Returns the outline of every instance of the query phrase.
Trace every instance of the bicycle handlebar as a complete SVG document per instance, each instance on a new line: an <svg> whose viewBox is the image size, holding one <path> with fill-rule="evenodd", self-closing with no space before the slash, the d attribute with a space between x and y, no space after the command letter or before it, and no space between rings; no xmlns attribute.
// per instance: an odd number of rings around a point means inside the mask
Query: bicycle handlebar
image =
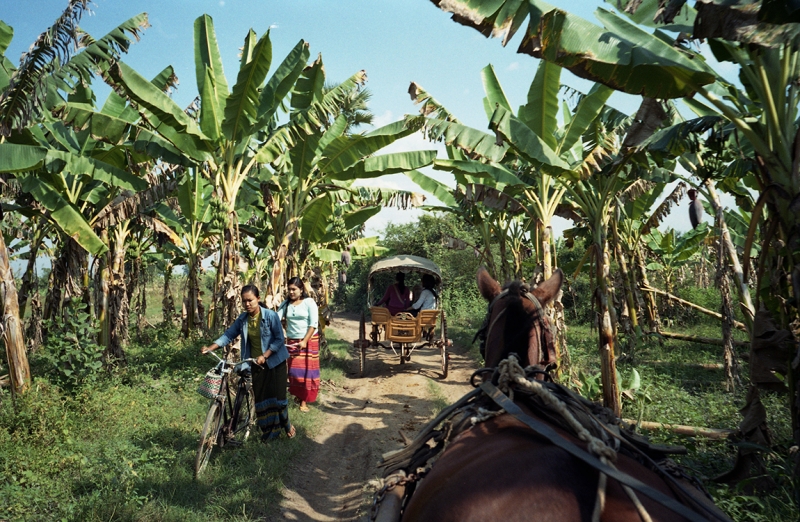
<svg viewBox="0 0 800 522"><path fill-rule="evenodd" d="M263 369L263 367L257 363L257 359L252 358L248 358L243 360L238 363L232 363L220 357L213 351L209 351L205 354L210 354L214 356L219 362L218 364L223 366L223 368L226 366L237 366L243 363L249 363L253 364L258 367Z"/></svg>

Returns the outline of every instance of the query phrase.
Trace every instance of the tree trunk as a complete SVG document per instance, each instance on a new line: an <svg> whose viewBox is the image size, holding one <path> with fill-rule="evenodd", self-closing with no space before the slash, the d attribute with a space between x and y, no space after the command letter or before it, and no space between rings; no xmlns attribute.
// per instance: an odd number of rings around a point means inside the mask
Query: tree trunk
<svg viewBox="0 0 800 522"><path fill-rule="evenodd" d="M649 327L651 332L660 332L660 320L657 303L654 294L648 292L644 292L645 306L648 318ZM641 289L649 288L650 286L647 275L646 266L644 262L644 256L639 246L635 252L636 263L638 271L640 286Z"/></svg>
<svg viewBox="0 0 800 522"><path fill-rule="evenodd" d="M110 260L111 252L109 251L98 256L98 267L95 274L95 289L96 293L95 302L96 314L100 327L100 336L98 344L106 349L110 346L111 332L110 334L111 326L109 314L109 296L110 290L109 286L110 274ZM106 245L110 245L107 228L100 231L101 238Z"/></svg>
<svg viewBox="0 0 800 522"><path fill-rule="evenodd" d="M202 306L198 272L199 260L196 255L189 255L189 272L187 284L187 296L184 302L182 315L184 319L183 320L182 330L184 337L188 337L192 332L199 330L204 332L205 326L205 317L204 310Z"/></svg>
<svg viewBox="0 0 800 522"><path fill-rule="evenodd" d="M3 325L3 332L2 336L6 349L12 393L17 394L24 393L30 387L31 375L23 334L15 280L10 265L9 253L2 233L0 233L0 299L2 299Z"/></svg>
<svg viewBox="0 0 800 522"><path fill-rule="evenodd" d="M49 287L44 309L43 319L60 321L62 314L64 303L76 297L81 297L88 311L90 304L88 284L88 253L73 239L68 237L64 239L59 256L54 263L50 277Z"/></svg>
<svg viewBox="0 0 800 522"><path fill-rule="evenodd" d="M163 322L171 324L173 321L175 314L175 305L174 298L171 291L171 286L173 266L171 261L169 261L164 271L163 280L163 291L162 306Z"/></svg>
<svg viewBox="0 0 800 522"><path fill-rule="evenodd" d="M730 260L733 274L739 294L741 307L743 311L744 321L748 326L752 330L753 319L755 315L755 309L750 294L749 287L738 257L736 249L731 239L730 233L724 218L724 213L715 189L711 180L707 179L704 183L708 191L710 198L710 202L716 213L716 218L719 225L721 239L725 246L725 250ZM745 252L744 255L749 255L749 252Z"/></svg>
<svg viewBox="0 0 800 522"><path fill-rule="evenodd" d="M280 303L283 290L285 286L286 260L291 240L297 230L298 223L296 219L292 218L287 224L284 235L282 240L273 253L273 266L270 278L269 287L269 294L267 297L267 305L275 307Z"/></svg>
<svg viewBox="0 0 800 522"><path fill-rule="evenodd" d="M604 406L609 407L618 417L621 412L620 394L618 390L614 350L615 346L614 329L612 322L612 316L609 304L610 298L610 259L605 230L599 230L594 233L598 236L595 244L596 254L596 281L597 287L596 300L600 321L598 326L599 341L598 345L601 361L601 376L603 388L603 398Z"/></svg>
<svg viewBox="0 0 800 522"><path fill-rule="evenodd" d="M31 293L38 293L38 278L36 272L36 260L38 255L38 251L42 243L44 236L44 227L38 226L35 231L31 244L26 269L23 275L19 295L19 301L20 317L24 318L26 311L27 303L30 298Z"/></svg>
<svg viewBox="0 0 800 522"><path fill-rule="evenodd" d="M41 300L38 291L32 294L29 299L30 307L30 313L25 331L25 336L27 339L27 347L30 352L35 352L42 346L43 342L42 319L42 309Z"/></svg>
<svg viewBox="0 0 800 522"><path fill-rule="evenodd" d="M725 261L727 257L725 250L727 246L725 241L718 241L718 247L716 284L719 289L721 298L722 337L724 344L724 355L725 384L727 392L733 392L737 384L742 384L739 377L738 362L733 345L733 328L734 324L733 311L733 306L730 291L730 283L728 275L728 267ZM717 216L722 216L720 211Z"/></svg>
<svg viewBox="0 0 800 522"><path fill-rule="evenodd" d="M631 277L628 270L627 258L625 250L620 240L615 223L614 222L613 227L615 246L615 251L620 271L625 297L625 301L627 305L629 318L634 332L637 337L641 336L642 332L638 320L638 316L636 302L631 283Z"/></svg>
<svg viewBox="0 0 800 522"><path fill-rule="evenodd" d="M218 268L218 278L219 284L214 306L214 328L217 330L232 323L239 314L240 306L240 284L238 276L239 255L238 250L239 241L238 226L238 218L235 211L230 211L228 218L229 222L223 234L223 242L220 246L220 260Z"/></svg>
<svg viewBox="0 0 800 522"><path fill-rule="evenodd" d="M128 235L128 222L118 224L115 234L114 246L110 273L109 304L108 308L109 326L109 343L105 348L105 358L107 364L118 363L124 364L126 360L124 350L124 346L129 338L128 323L130 310L125 279L125 258L126 242Z"/></svg>

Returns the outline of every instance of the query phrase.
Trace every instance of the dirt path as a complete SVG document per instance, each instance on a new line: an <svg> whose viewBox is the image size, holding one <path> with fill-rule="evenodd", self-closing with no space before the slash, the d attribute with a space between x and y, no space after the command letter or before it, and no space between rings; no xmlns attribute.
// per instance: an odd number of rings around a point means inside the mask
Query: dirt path
<svg viewBox="0 0 800 522"><path fill-rule="evenodd" d="M380 471L376 466L383 453L403 446L400 430L411 438L433 415L433 400L437 393L451 404L471 389L468 382L475 365L457 346L451 350L448 379L441 380L439 350L427 348L414 352L410 362L400 366L398 355L382 348L368 348L367 353L367 369L364 378L358 377L358 359L351 360L351 370L344 385L335 390L323 389L317 405L325 415L320 435L311 441L311 448L304 453L304 459L293 468L292 478L285 488L281 511L284 520L311 521L360 521L366 519ZM351 342L358 337L358 321L356 317L338 315L330 326L340 338Z"/></svg>

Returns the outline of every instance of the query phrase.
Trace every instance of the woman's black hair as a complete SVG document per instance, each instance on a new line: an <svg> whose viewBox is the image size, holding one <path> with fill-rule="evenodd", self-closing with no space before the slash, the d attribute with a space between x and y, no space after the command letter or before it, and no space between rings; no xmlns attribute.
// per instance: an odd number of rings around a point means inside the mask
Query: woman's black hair
<svg viewBox="0 0 800 522"><path fill-rule="evenodd" d="M298 277L291 277L287 282L287 287L290 285L296 286L297 288L301 289L301 298L304 299L309 297L306 291L305 286L302 280Z"/></svg>
<svg viewBox="0 0 800 522"><path fill-rule="evenodd" d="M259 291L257 287L253 285L248 284L243 287L241 291L240 295L244 295L246 293L253 293L256 298L259 298Z"/></svg>
<svg viewBox="0 0 800 522"><path fill-rule="evenodd" d="M405 283L405 273L401 272L397 272L396 277L395 277L398 288L401 292L405 291L406 288Z"/></svg>
<svg viewBox="0 0 800 522"><path fill-rule="evenodd" d="M423 288L430 290L436 299L438 299L438 295L435 289L436 283L436 279L432 275L428 274L422 274L421 280Z"/></svg>

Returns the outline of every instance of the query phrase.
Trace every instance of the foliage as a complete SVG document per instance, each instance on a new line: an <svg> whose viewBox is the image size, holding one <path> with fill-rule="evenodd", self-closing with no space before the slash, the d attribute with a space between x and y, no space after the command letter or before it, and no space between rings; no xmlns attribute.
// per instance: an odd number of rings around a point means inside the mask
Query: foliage
<svg viewBox="0 0 800 522"><path fill-rule="evenodd" d="M453 215L426 214L420 217L419 222L400 225L389 224L385 230L383 243L390 251L390 255L406 254L424 257L436 262L442 271L443 285L440 298L449 322L460 322L477 327L485 311L485 302L476 290L475 277L480 261L471 248L451 249L448 245L458 244L458 240L474 243L475 237L470 227L462 223ZM355 260L347 272L347 285L340 289L337 299L349 312L360 312L368 307L366 300L369 269L376 259ZM387 274L373 281L372 299L381 298L386 287L393 282L393 275ZM416 283L414 277L405 279L410 288Z"/></svg>
<svg viewBox="0 0 800 522"><path fill-rule="evenodd" d="M63 384L70 388L75 388L94 382L103 365L103 348L97 344L99 329L96 323L85 309L85 305L78 299L72 299L68 306L64 308L64 316L62 321L46 320L43 326L48 333L41 355L55 381Z"/></svg>
<svg viewBox="0 0 800 522"><path fill-rule="evenodd" d="M200 379L213 361L198 356L199 344L181 342L175 328L162 328L151 331L152 343L132 346L128 353L129 367L77 387L69 394L46 378L37 378L28 394L17 398L15 407L6 389L0 393L0 519L44 521L56 520L121 521L185 520L190 521L259 520L274 518L291 462L303 448L303 437L262 444L253 436L241 447L216 453L201 481L193 480L193 466L199 431L209 403L195 392ZM317 412L299 416L291 405L290 417L301 435L319 426ZM41 375L46 360L34 359L34 374Z"/></svg>

